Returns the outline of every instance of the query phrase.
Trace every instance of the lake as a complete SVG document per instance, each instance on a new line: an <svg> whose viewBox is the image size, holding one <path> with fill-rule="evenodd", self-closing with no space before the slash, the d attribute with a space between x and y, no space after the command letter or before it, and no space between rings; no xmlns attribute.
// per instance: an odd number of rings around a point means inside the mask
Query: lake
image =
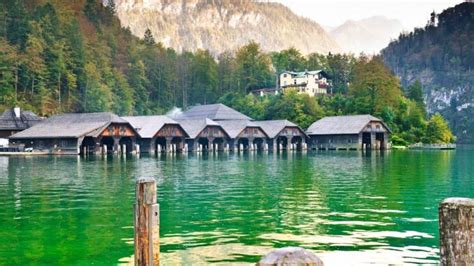
<svg viewBox="0 0 474 266"><path fill-rule="evenodd" d="M151 176L157 179L161 221L160 227L162 260L163 265L216 263L227 264L254 263L272 248L288 246L301 246L312 250L329 265L347 263L349 258L352 264L379 263L436 263L438 259L438 233L437 212L438 202L447 197L474 197L474 149L461 147L454 151L391 151L383 153L341 152L321 152L270 154L248 154L182 155L151 157L59 157L0 157L0 265L23 265L27 264L110 265L127 262L133 253L133 212L135 177Z"/></svg>

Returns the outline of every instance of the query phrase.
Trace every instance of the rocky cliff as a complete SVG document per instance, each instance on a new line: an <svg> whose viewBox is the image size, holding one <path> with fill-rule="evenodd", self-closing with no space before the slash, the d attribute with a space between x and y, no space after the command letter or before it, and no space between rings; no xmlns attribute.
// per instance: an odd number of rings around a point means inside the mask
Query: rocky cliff
<svg viewBox="0 0 474 266"><path fill-rule="evenodd" d="M338 45L317 23L296 15L283 5L275 3L259 2L248 0L115 0L117 12L123 26L130 28L131 32L141 38L148 27L150 29L156 41L162 42L166 47L171 47L179 51L187 50L208 49L215 55L227 50L233 50L253 40L260 44L265 51L277 51L291 47L295 47L305 54L313 52L325 53L341 51Z"/></svg>
<svg viewBox="0 0 474 266"><path fill-rule="evenodd" d="M423 28L418 28L413 32L403 34L382 51L385 63L401 78L402 83L406 86L418 80L422 83L425 100L430 113L441 112L448 120L457 137L459 142L474 143L474 47L473 43L474 29L474 3L465 2L454 7L447 9L438 15L432 14L429 24Z"/></svg>

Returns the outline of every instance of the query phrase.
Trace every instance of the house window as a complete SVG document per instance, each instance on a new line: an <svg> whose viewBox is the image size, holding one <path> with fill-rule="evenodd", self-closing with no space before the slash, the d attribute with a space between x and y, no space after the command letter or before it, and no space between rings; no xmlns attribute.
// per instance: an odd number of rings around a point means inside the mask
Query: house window
<svg viewBox="0 0 474 266"><path fill-rule="evenodd" d="M286 78L287 76L287 74L284 74L283 77Z"/></svg>
<svg viewBox="0 0 474 266"><path fill-rule="evenodd" d="M295 78L294 80L294 84L296 85L297 84L297 80Z"/></svg>
<svg viewBox="0 0 474 266"><path fill-rule="evenodd" d="M380 125L376 125L376 129L380 129Z"/></svg>
<svg viewBox="0 0 474 266"><path fill-rule="evenodd" d="M352 139L348 139L348 143L352 143Z"/></svg>
<svg viewBox="0 0 474 266"><path fill-rule="evenodd" d="M330 139L329 138L328 143L332 143L332 139Z"/></svg>

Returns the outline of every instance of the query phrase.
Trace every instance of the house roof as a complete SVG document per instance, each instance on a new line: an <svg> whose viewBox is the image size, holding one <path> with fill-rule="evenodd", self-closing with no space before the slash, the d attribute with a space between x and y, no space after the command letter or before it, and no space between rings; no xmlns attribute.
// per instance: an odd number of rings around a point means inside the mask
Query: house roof
<svg viewBox="0 0 474 266"><path fill-rule="evenodd" d="M189 138L193 139L197 137L207 126L216 126L221 127L219 124L212 120L207 118L200 118L196 119L190 118L179 118L181 119L176 119L187 134Z"/></svg>
<svg viewBox="0 0 474 266"><path fill-rule="evenodd" d="M130 123L135 129L138 133L141 138L153 138L162 127L168 124L181 126L178 122L164 115L158 115L156 116L127 116L122 118Z"/></svg>
<svg viewBox="0 0 474 266"><path fill-rule="evenodd" d="M295 124L287 120L267 120L265 121L254 121L254 123L262 128L269 138L273 138L277 136L285 127L295 127L299 128L302 132L305 132Z"/></svg>
<svg viewBox="0 0 474 266"><path fill-rule="evenodd" d="M71 113L56 115L49 118L29 128L10 137L12 139L39 138L78 138L84 136L89 136L96 137L108 126L112 123L118 123L129 124L128 122L114 114L105 112L103 113Z"/></svg>
<svg viewBox="0 0 474 266"><path fill-rule="evenodd" d="M321 70L316 70L312 71L303 71L299 72L289 71L285 71L282 73L287 73L293 76L298 77L303 77L307 75L313 75L320 74L326 77L328 77L328 75L325 71Z"/></svg>
<svg viewBox="0 0 474 266"><path fill-rule="evenodd" d="M253 119L227 106L223 104L210 104L208 105L201 105L195 106L183 113L180 118L208 118L214 120L253 120Z"/></svg>
<svg viewBox="0 0 474 266"><path fill-rule="evenodd" d="M255 122L247 120L227 120L223 121L216 121L224 130L229 136L231 138L236 138L245 128L249 127L256 128L261 128Z"/></svg>
<svg viewBox="0 0 474 266"><path fill-rule="evenodd" d="M30 111L24 111L20 110L20 115L21 116L17 117L13 109L9 109L4 111L0 118L0 130L23 130L28 128L40 122L42 119L32 112Z"/></svg>
<svg viewBox="0 0 474 266"><path fill-rule="evenodd" d="M307 133L309 135L318 135L349 134L359 134L366 126L369 122L374 121L382 122L382 123L390 132L390 129L378 118L371 115L348 115L346 116L337 116L325 117L315 122L308 128Z"/></svg>

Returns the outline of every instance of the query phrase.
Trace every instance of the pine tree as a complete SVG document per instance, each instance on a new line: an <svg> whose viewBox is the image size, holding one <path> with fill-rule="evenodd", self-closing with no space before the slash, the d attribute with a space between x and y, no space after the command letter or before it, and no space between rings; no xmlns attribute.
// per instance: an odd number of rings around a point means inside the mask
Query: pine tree
<svg viewBox="0 0 474 266"><path fill-rule="evenodd" d="M144 35L144 43L148 45L153 45L155 44L155 40L150 29L148 28L147 28Z"/></svg>
<svg viewBox="0 0 474 266"><path fill-rule="evenodd" d="M106 6L110 13L112 14L116 14L116 7L115 0L107 0L107 2Z"/></svg>
<svg viewBox="0 0 474 266"><path fill-rule="evenodd" d="M418 103L423 103L423 92L421 82L418 80L408 87L407 92L407 96L408 98L413 100Z"/></svg>

